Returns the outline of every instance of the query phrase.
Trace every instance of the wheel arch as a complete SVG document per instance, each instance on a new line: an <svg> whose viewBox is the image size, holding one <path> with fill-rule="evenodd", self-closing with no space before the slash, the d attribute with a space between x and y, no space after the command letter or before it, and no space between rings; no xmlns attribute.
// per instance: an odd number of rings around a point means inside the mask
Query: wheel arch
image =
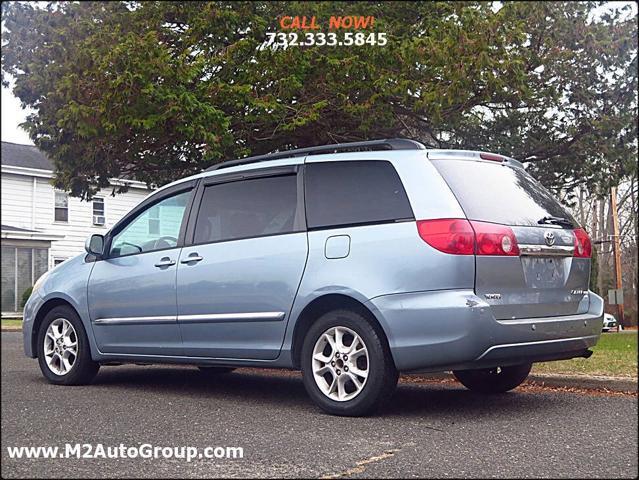
<svg viewBox="0 0 639 480"><path fill-rule="evenodd" d="M367 318L380 336L389 352L390 352L389 342L386 334L380 322L373 312L364 304L358 300L348 295L336 293L331 293L313 299L300 313L297 318L293 332L291 348L291 359L294 368L300 368L302 347L304 340L306 334L315 321L327 312L342 309L352 310Z"/></svg>

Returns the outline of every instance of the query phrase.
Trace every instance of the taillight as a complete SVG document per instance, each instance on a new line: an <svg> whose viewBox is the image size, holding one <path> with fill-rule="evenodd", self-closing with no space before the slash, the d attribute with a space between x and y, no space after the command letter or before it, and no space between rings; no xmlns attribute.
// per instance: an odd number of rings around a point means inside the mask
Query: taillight
<svg viewBox="0 0 639 480"><path fill-rule="evenodd" d="M420 237L431 246L445 253L461 255L475 255L515 256L519 255L519 250L515 235L510 227L490 223L470 221L463 219L437 219L431 220L418 221L417 226Z"/></svg>
<svg viewBox="0 0 639 480"><path fill-rule="evenodd" d="M516 238L513 231L510 227L502 225L490 223L472 221L471 224L475 232L476 242L476 255L518 256L520 254Z"/></svg>
<svg viewBox="0 0 639 480"><path fill-rule="evenodd" d="M426 243L440 251L451 254L464 255L470 255L474 254L474 233L469 221L464 219L437 219L433 220L417 221L417 227L419 235Z"/></svg>
<svg viewBox="0 0 639 480"><path fill-rule="evenodd" d="M591 258L592 249L591 240L586 232L583 228L579 228L574 230L575 242L575 248L573 256L580 258Z"/></svg>

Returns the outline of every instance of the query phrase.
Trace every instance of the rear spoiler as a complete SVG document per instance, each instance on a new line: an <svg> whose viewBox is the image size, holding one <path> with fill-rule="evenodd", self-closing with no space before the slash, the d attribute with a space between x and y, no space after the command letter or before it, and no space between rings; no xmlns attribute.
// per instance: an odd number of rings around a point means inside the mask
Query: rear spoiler
<svg viewBox="0 0 639 480"><path fill-rule="evenodd" d="M524 168L523 164L517 160L510 157L505 156L488 152L465 150L441 149L443 150L433 149L429 149L427 152L427 157L431 160L453 159L458 160L479 160L499 162L503 164L522 169Z"/></svg>

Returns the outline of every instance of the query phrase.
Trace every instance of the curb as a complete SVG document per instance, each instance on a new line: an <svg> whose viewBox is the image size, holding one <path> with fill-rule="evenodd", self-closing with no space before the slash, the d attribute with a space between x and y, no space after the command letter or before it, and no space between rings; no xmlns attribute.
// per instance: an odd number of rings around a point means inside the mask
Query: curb
<svg viewBox="0 0 639 480"><path fill-rule="evenodd" d="M558 388L573 388L591 390L601 390L617 392L638 392L638 382L637 378L614 377L604 376L568 375L546 374L533 374L529 375L524 385L526 384ZM440 373L418 374L415 377L427 380L447 380L456 381L451 372L441 372Z"/></svg>
<svg viewBox="0 0 639 480"><path fill-rule="evenodd" d="M8 326L2 326L1 329L2 332L21 332L22 330L22 328L20 327Z"/></svg>
<svg viewBox="0 0 639 480"><path fill-rule="evenodd" d="M539 374L532 374L528 377L527 382L544 386L570 388L576 388L596 390L605 390L619 392L638 392L638 382L636 378L611 377L605 376L567 375Z"/></svg>

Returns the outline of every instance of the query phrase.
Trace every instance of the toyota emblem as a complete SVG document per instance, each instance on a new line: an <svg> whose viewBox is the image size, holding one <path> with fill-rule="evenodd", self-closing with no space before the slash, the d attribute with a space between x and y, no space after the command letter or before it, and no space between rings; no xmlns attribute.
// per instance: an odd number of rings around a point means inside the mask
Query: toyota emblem
<svg viewBox="0 0 639 480"><path fill-rule="evenodd" d="M550 246L554 245L555 241L555 234L552 232L546 232L544 235L544 239L546 244L549 246Z"/></svg>

